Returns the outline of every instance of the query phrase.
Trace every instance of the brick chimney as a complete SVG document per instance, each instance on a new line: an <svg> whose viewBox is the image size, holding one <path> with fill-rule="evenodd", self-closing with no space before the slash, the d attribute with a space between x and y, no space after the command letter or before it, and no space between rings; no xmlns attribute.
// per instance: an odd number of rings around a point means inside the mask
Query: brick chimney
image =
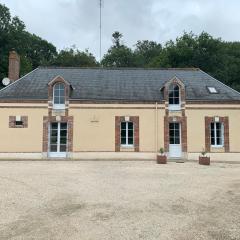
<svg viewBox="0 0 240 240"><path fill-rule="evenodd" d="M12 82L13 82L19 79L20 69L20 58L16 51L15 52L14 50L9 52L9 68L8 77L11 81Z"/></svg>

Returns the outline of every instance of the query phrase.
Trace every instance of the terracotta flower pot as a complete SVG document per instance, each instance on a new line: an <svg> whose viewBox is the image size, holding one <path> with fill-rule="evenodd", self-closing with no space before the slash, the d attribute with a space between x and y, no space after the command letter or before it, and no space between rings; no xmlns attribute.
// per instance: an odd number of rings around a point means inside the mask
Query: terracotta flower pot
<svg viewBox="0 0 240 240"><path fill-rule="evenodd" d="M166 164L167 162L167 156L166 155L162 155L158 154L157 157L157 164Z"/></svg>
<svg viewBox="0 0 240 240"><path fill-rule="evenodd" d="M210 165L210 157L203 156L199 156L199 164L202 165Z"/></svg>

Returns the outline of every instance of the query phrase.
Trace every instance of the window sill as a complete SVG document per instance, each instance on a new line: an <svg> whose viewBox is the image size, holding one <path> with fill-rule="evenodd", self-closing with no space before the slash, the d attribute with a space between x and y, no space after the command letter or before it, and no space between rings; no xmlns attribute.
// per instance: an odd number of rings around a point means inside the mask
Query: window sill
<svg viewBox="0 0 240 240"><path fill-rule="evenodd" d="M213 152L218 153L225 152L225 147L223 146L211 146L210 152L215 153Z"/></svg>
<svg viewBox="0 0 240 240"><path fill-rule="evenodd" d="M224 148L224 146L222 145L211 145L211 148L218 148L216 149Z"/></svg>
<svg viewBox="0 0 240 240"><path fill-rule="evenodd" d="M172 112L182 111L181 110L181 105L169 105L168 110Z"/></svg>
<svg viewBox="0 0 240 240"><path fill-rule="evenodd" d="M53 105L53 110L65 110L66 108L66 106L64 105Z"/></svg>
<svg viewBox="0 0 240 240"><path fill-rule="evenodd" d="M134 147L132 144L131 146L121 145L120 147L120 151L125 152L133 152L134 151Z"/></svg>

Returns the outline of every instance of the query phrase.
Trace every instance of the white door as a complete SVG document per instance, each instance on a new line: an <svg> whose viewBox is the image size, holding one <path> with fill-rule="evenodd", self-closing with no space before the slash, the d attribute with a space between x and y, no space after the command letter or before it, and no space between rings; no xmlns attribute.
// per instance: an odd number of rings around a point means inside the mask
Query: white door
<svg viewBox="0 0 240 240"><path fill-rule="evenodd" d="M67 149L67 123L59 122L52 122L51 124L50 122L49 133L49 157L66 157Z"/></svg>
<svg viewBox="0 0 240 240"><path fill-rule="evenodd" d="M182 156L181 136L181 127L180 123L176 122L172 122L174 123L169 123L169 157L172 158L181 158Z"/></svg>

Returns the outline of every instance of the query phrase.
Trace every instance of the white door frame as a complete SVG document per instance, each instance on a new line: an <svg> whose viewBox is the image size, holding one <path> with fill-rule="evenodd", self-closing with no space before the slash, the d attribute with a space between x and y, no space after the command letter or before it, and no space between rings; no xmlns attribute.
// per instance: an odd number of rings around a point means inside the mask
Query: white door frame
<svg viewBox="0 0 240 240"><path fill-rule="evenodd" d="M51 122L50 124L49 122L49 127L48 140L49 144L47 145L49 145L48 150L49 148L48 155L49 157L54 158L65 158L67 156L67 152L61 152L60 150L60 146L61 130L61 122ZM57 123L58 124L57 133L57 150L56 152L52 152L50 151L51 149L51 134L52 128L51 124L53 123ZM66 139L67 137L66 141L68 138L68 124L67 127L67 134ZM67 147L67 141L66 143L66 149Z"/></svg>
<svg viewBox="0 0 240 240"><path fill-rule="evenodd" d="M173 122L169 123L169 157L172 158L181 158L182 156L182 149L181 132L181 123L179 122ZM179 126L178 130L179 132L179 144L171 144L170 141L170 125L171 123L176 124L180 125ZM176 132L175 128L174 129ZM173 140L176 141L175 139ZM175 138L175 134L174 137Z"/></svg>

